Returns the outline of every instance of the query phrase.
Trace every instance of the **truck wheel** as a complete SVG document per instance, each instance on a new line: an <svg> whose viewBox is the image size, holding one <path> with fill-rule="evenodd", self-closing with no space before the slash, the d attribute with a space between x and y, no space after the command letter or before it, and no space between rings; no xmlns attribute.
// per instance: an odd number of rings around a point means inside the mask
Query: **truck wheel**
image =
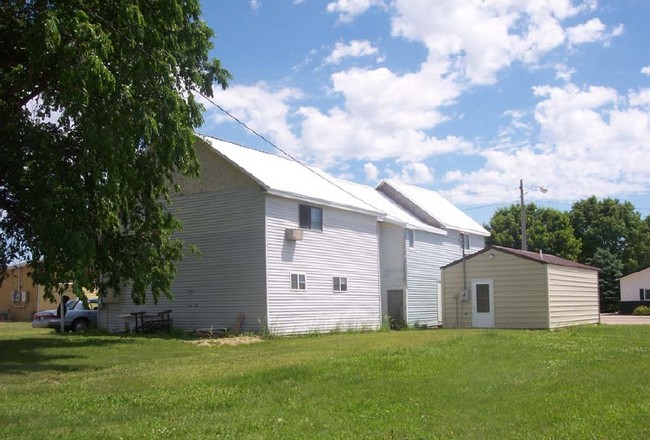
<svg viewBox="0 0 650 440"><path fill-rule="evenodd" d="M78 319L73 322L72 327L73 331L77 333L82 333L86 331L89 325L88 321L87 321L83 319Z"/></svg>

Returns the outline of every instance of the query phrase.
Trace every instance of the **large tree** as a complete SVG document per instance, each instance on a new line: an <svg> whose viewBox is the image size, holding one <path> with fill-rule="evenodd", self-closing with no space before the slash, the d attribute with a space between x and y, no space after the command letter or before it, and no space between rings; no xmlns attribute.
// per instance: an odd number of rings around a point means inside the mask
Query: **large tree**
<svg viewBox="0 0 650 440"><path fill-rule="evenodd" d="M577 237L583 242L582 251L578 260L602 269L599 275L601 302L601 311L611 311L617 309L620 298L620 292L618 278L645 267L650 261L650 223L644 221L631 202L621 202L617 199L607 198L600 200L593 196L575 203L570 212L571 221Z"/></svg>
<svg viewBox="0 0 650 440"><path fill-rule="evenodd" d="M5 0L0 7L0 181L0 270L16 259L29 259L34 266L33 279L51 289L63 282L71 282L79 295L83 288L116 289L125 284L133 285L132 296L135 303L143 303L148 290L156 301L160 294L169 294L177 262L182 256L182 244L171 236L181 226L165 209L174 173L197 174L198 166L193 149L193 129L202 123L201 107L194 97L197 92L210 96L214 82L225 88L230 74L207 55L212 48L213 31L202 21L199 0Z"/></svg>
<svg viewBox="0 0 650 440"><path fill-rule="evenodd" d="M602 312L610 312L617 311L619 307L620 296L619 279L623 275L622 271L623 267L620 257L614 254L607 249L599 248L593 255L584 262L600 269L599 280L600 307Z"/></svg>
<svg viewBox="0 0 650 440"><path fill-rule="evenodd" d="M639 270L647 260L647 254L650 244L649 224L644 221L631 202L621 202L617 199L607 198L600 200L593 196L575 203L570 212L571 221L576 235L583 243L579 261L585 262L594 256L599 249L604 249L619 258L623 265L622 269L625 274Z"/></svg>
<svg viewBox="0 0 650 440"><path fill-rule="evenodd" d="M576 239L567 213L550 208L538 207L533 203L528 203L525 210L526 216L528 249L534 252L541 251L569 259L576 259L580 252L580 241ZM496 211L486 227L492 234L488 238L488 244L495 244L515 248L519 248L521 244L521 213L519 205L514 204L506 208L501 208Z"/></svg>

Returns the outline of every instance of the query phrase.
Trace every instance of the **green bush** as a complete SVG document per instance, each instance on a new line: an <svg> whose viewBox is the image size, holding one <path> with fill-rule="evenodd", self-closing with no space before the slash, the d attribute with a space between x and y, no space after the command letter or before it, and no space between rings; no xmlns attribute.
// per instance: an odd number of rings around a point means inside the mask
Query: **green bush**
<svg viewBox="0 0 650 440"><path fill-rule="evenodd" d="M642 306L644 305L636 307L633 311L633 315L643 316L647 316L650 315L650 307L648 306Z"/></svg>

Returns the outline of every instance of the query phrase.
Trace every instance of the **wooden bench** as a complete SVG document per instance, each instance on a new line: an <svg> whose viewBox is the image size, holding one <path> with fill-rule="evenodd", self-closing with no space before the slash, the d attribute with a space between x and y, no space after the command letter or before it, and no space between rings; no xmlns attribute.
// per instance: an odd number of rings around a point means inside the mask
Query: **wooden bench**
<svg viewBox="0 0 650 440"><path fill-rule="evenodd" d="M135 333L152 333L165 330L164 331L168 332L172 329L173 322L171 315L172 309L159 312L155 315L147 315L145 311L131 313L135 320Z"/></svg>

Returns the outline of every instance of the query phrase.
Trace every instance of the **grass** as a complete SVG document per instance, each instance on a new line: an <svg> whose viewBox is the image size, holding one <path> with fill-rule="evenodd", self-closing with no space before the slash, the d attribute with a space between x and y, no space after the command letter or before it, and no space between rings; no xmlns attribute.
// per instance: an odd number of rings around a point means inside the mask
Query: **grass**
<svg viewBox="0 0 650 440"><path fill-rule="evenodd" d="M27 324L0 323L0 438L80 438L212 438L255 439L260 438L485 439L525 439L650 438L650 385L647 379L650 368L650 326L593 326L554 331L438 330L342 334L268 340L252 345L199 347L174 338L60 334L29 328Z"/></svg>

